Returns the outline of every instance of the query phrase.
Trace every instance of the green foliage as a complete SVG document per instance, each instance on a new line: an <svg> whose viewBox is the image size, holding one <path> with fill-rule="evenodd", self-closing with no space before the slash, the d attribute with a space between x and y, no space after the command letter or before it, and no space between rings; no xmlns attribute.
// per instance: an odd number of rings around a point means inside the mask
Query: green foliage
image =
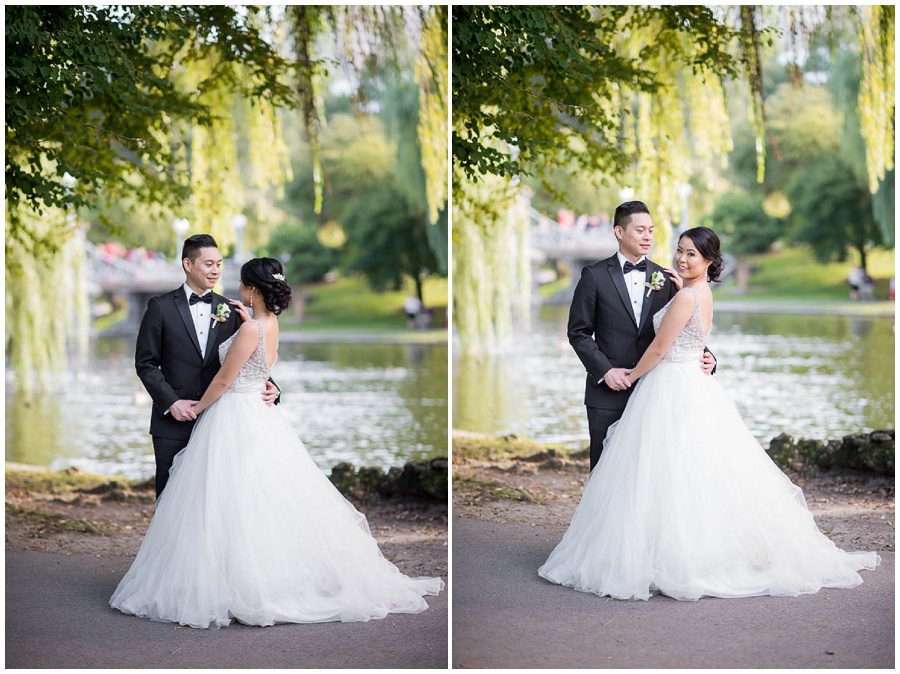
<svg viewBox="0 0 900 674"><path fill-rule="evenodd" d="M344 229L347 239L338 256L338 266L344 270L362 273L377 289L398 288L406 274L421 284L426 273L440 273L440 266L429 243L424 174L419 159L415 131L415 111L418 105L415 88L400 84L385 94L394 128L393 139L389 140L384 124L376 117L333 114L322 131L322 168L328 179L325 201L320 216L311 218L315 198L308 170L308 153L298 152L294 183L286 190L286 207L310 223L336 222Z"/></svg>
<svg viewBox="0 0 900 674"><path fill-rule="evenodd" d="M862 59L862 77L858 102L858 107L862 133L866 143L869 192L875 193L886 172L894 168L895 62L895 7L891 5L859 7L859 41Z"/></svg>
<svg viewBox="0 0 900 674"><path fill-rule="evenodd" d="M280 79L287 64L259 34L251 21L242 19L235 9L219 6L36 6L6 6L6 190L13 236L19 236L19 209L26 206L41 213L44 208L84 204L102 188L107 194L136 195L144 202L184 201L188 195L186 177L173 170L178 161L177 150L168 140L174 120L194 120L207 125L212 124L214 111L193 92L180 89L172 82L173 71L214 55L219 65L196 84L201 93L224 85L241 90L243 94L277 103L289 101L289 91ZM65 171L79 179L75 191L68 195L60 181ZM249 67L237 77L237 67L243 63Z"/></svg>
<svg viewBox="0 0 900 674"><path fill-rule="evenodd" d="M724 250L739 256L767 251L783 232L783 224L778 220L767 215L763 209L762 198L757 194L741 191L734 191L724 194L716 203L712 214L707 220L707 225L715 230L722 237Z"/></svg>
<svg viewBox="0 0 900 674"><path fill-rule="evenodd" d="M834 259L846 261L849 250L854 249L860 254L862 266L866 267L866 252L868 248L882 243L880 230L875 223L870 194L866 188L853 178L853 171L838 154L823 158L795 174L788 186L787 192L793 205L794 240L812 245L816 259L822 262Z"/></svg>
<svg viewBox="0 0 900 674"><path fill-rule="evenodd" d="M298 285L321 281L325 275L337 265L339 258L338 250L325 246L317 239L315 226L289 220L274 231L266 247L270 255L285 259L285 253L289 256L284 264L286 276L291 284Z"/></svg>
<svg viewBox="0 0 900 674"><path fill-rule="evenodd" d="M410 204L405 194L394 184L383 182L372 187L355 198L345 214L343 222L348 235L346 269L364 274L373 288L379 290L402 288L403 275L411 276L416 285L417 295L424 301L422 294L422 283L426 275L437 268L437 262L428 243L425 214L419 209Z"/></svg>
<svg viewBox="0 0 900 674"><path fill-rule="evenodd" d="M673 83L661 81L650 62L660 58L675 68L706 74L736 74L738 65L727 49L735 32L717 19L710 8L695 6L688 7L560 6L547 7L457 6L453 8L453 159L470 178L490 173L509 176L524 172L539 171L571 157L584 170L604 169L609 175L627 170L635 156L618 142L629 111L619 95L621 87L652 94ZM651 37L631 50L616 43L638 34Z"/></svg>

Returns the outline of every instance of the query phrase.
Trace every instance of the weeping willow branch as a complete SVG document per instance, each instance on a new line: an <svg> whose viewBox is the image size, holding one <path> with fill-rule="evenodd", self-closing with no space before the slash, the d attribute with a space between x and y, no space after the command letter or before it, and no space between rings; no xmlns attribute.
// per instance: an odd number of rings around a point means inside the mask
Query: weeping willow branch
<svg viewBox="0 0 900 674"><path fill-rule="evenodd" d="M756 21L757 7L752 5L741 5L741 23L743 34L741 41L743 59L748 87L749 101L749 116L754 129L757 164L757 183L763 183L765 175L766 148L765 137L765 116L763 90L762 61L760 55L760 35Z"/></svg>
<svg viewBox="0 0 900 674"><path fill-rule="evenodd" d="M415 79L420 88L419 99L419 117L417 131L421 148L422 164L425 173L429 220L432 225L438 222L440 211L445 208L447 200L448 145L447 134L448 105L447 56L447 7L436 7L426 16L421 34L418 59L415 70Z"/></svg>
<svg viewBox="0 0 900 674"><path fill-rule="evenodd" d="M861 52L861 79L858 106L861 131L866 147L866 159L870 192L874 194L888 171L894 167L894 117L895 103L894 6L867 6L859 8L859 21L858 36Z"/></svg>

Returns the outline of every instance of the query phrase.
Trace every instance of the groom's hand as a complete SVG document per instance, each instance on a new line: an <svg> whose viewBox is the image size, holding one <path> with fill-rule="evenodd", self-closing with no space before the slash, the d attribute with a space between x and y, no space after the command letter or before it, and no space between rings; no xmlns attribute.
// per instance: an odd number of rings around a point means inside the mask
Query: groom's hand
<svg viewBox="0 0 900 674"><path fill-rule="evenodd" d="M188 400L178 400L170 406L169 411L176 420L181 421L191 421L196 420L197 416L193 409L198 403L198 401Z"/></svg>
<svg viewBox="0 0 900 674"><path fill-rule="evenodd" d="M617 391L624 390L631 387L631 383L628 378L630 370L623 368L612 368L604 375L603 380L610 389Z"/></svg>
<svg viewBox="0 0 900 674"><path fill-rule="evenodd" d="M704 374L710 375L715 368L717 364L715 357L709 352L707 351L703 353L701 361L701 368Z"/></svg>
<svg viewBox="0 0 900 674"><path fill-rule="evenodd" d="M267 381L265 390L262 394L262 398L265 404L271 406L275 403L274 402L280 394L279 390L271 381Z"/></svg>

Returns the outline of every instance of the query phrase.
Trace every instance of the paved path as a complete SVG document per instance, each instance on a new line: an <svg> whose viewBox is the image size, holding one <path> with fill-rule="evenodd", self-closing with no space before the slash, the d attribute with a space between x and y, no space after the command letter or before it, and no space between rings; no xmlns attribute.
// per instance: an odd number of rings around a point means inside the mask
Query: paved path
<svg viewBox="0 0 900 674"><path fill-rule="evenodd" d="M536 571L562 536L563 529L456 519L453 523L453 667L482 668L582 668L722 668L892 668L894 661L894 553L882 553L883 563L876 571L863 571L864 584L851 590L825 589L816 594L792 598L765 597L729 600L708 598L695 602L679 602L659 595L648 601L617 601L556 586L537 577Z"/></svg>
<svg viewBox="0 0 900 674"><path fill-rule="evenodd" d="M105 559L34 552L6 553L6 668L447 668L447 591L427 599L430 609L418 615L394 615L364 623L335 623L275 626L262 628L234 624L220 630L200 630L128 616L109 608L107 601L132 559Z"/></svg>

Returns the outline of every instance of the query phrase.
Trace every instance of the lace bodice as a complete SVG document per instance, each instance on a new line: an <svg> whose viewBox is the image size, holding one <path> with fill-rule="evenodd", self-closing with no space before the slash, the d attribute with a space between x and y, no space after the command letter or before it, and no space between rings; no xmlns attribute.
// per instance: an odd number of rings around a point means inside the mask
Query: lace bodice
<svg viewBox="0 0 900 674"><path fill-rule="evenodd" d="M690 318L667 352L663 359L676 362L688 361L698 359L702 356L708 336L702 323L700 296L694 288L686 288L692 293L695 303L694 310ZM653 316L654 330L658 332L662 321L675 297Z"/></svg>
<svg viewBox="0 0 900 674"><path fill-rule="evenodd" d="M241 393L248 392L262 392L265 388L266 382L269 377L269 368L266 355L265 340L265 332L262 325L256 321L250 320L259 328L260 334L257 346L241 369L228 390ZM237 332L219 345L219 356L220 364L224 363L227 353L237 334Z"/></svg>

